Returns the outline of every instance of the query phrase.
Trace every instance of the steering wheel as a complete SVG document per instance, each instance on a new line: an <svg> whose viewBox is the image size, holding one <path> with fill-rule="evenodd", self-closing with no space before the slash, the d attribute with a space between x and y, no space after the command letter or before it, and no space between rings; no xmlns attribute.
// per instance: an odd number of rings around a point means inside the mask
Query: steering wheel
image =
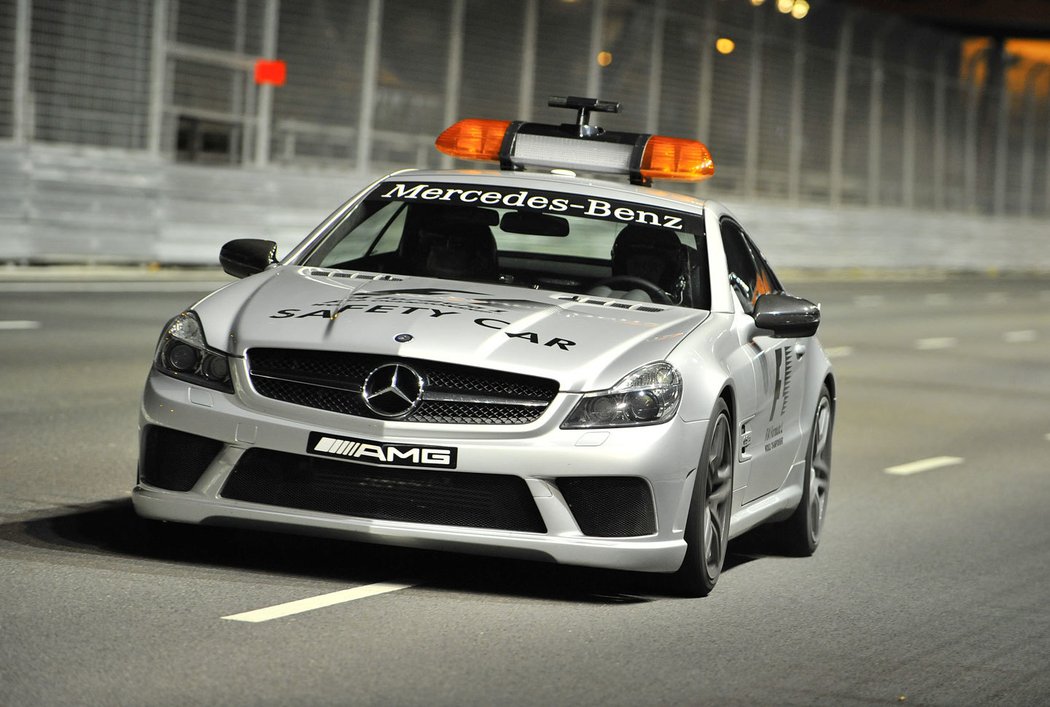
<svg viewBox="0 0 1050 707"><path fill-rule="evenodd" d="M639 289L645 292L654 303L669 305L673 304L668 294L658 286L649 280L637 276L615 275L595 283L592 288L603 286L613 289Z"/></svg>

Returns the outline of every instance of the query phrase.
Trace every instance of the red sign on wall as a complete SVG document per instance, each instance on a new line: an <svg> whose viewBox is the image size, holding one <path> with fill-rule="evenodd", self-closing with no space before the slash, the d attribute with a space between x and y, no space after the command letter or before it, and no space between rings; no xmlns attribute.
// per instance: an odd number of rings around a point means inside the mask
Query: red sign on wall
<svg viewBox="0 0 1050 707"><path fill-rule="evenodd" d="M256 84L263 85L283 86L285 84L287 71L285 62L281 60L274 60L260 59L255 62L254 79Z"/></svg>

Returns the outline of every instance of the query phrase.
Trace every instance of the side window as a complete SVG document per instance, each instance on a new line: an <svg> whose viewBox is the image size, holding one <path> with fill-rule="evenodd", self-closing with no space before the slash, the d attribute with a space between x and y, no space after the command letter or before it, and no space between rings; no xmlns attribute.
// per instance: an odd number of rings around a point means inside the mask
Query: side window
<svg viewBox="0 0 1050 707"><path fill-rule="evenodd" d="M757 295L759 277L757 269L744 235L739 226L729 219L722 219L720 226L721 233L731 284L746 311L750 312Z"/></svg>
<svg viewBox="0 0 1050 707"><path fill-rule="evenodd" d="M405 216L403 206L395 201L385 204L364 219L354 224L328 252L318 265L328 267L342 263L346 263L365 256L389 253L396 250L404 225Z"/></svg>
<svg viewBox="0 0 1050 707"><path fill-rule="evenodd" d="M749 246L755 262L757 271L757 278L754 297L766 294L783 292L783 287L757 247L747 234L744 234L745 240Z"/></svg>

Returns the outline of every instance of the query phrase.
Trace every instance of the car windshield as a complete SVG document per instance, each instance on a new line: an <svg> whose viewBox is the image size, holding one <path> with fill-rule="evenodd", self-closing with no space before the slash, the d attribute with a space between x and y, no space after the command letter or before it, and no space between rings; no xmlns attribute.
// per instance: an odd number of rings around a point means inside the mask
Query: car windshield
<svg viewBox="0 0 1050 707"><path fill-rule="evenodd" d="M301 263L309 266L502 284L577 294L703 308L709 308L710 290L701 218L694 214L578 195L478 185L432 186L407 183L384 183L334 226Z"/></svg>

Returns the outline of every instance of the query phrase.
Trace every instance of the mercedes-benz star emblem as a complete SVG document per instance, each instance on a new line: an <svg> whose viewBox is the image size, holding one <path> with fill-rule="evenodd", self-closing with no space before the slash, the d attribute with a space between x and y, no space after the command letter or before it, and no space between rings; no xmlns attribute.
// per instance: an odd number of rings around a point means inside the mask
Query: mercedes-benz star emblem
<svg viewBox="0 0 1050 707"><path fill-rule="evenodd" d="M413 411L421 402L424 384L420 374L408 366L396 363L382 365L371 371L365 379L362 393L365 404L372 412L383 417L392 418L403 417Z"/></svg>

